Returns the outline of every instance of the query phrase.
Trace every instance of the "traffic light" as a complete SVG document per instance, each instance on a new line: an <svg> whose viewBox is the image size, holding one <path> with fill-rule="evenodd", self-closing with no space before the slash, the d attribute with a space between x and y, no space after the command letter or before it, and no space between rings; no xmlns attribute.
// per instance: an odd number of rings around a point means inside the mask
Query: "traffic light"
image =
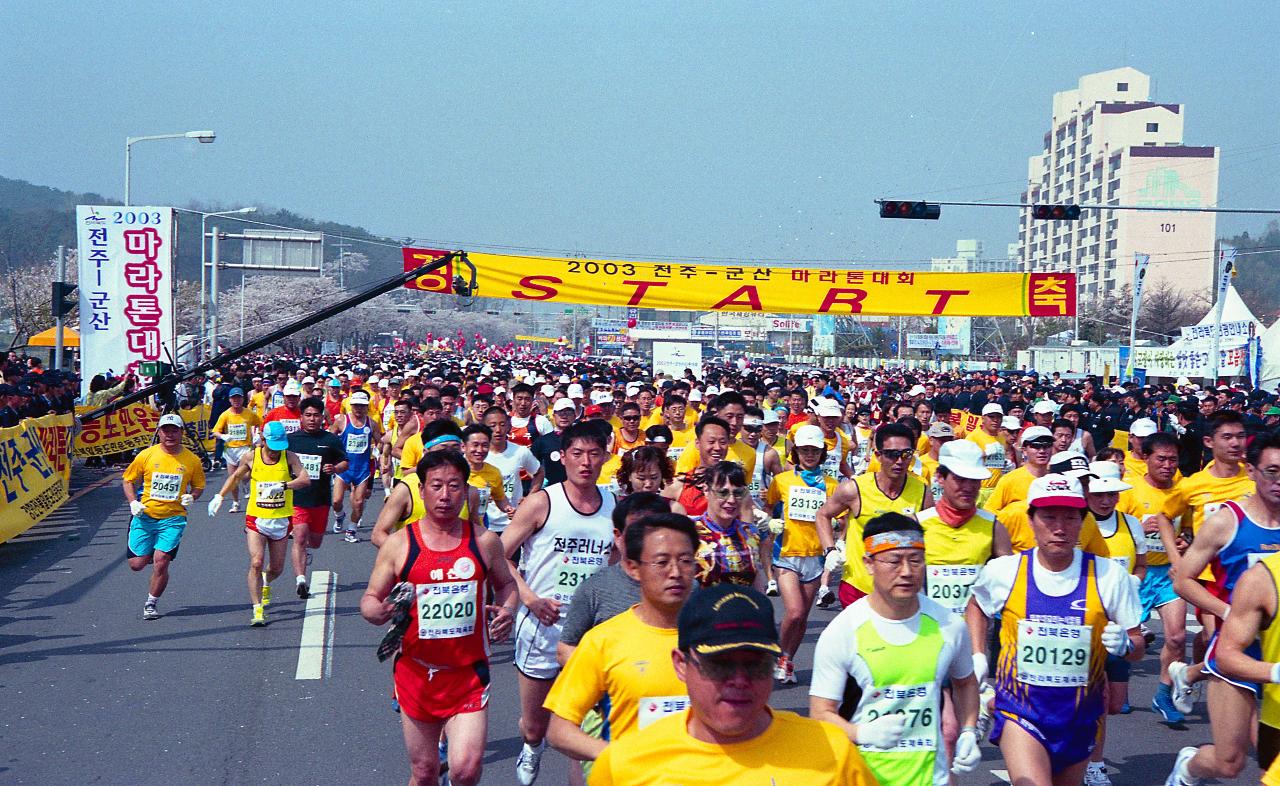
<svg viewBox="0 0 1280 786"><path fill-rule="evenodd" d="M891 200L880 200L880 218L889 218L920 219L937 220L940 215L940 205L926 202Z"/></svg>
<svg viewBox="0 0 1280 786"><path fill-rule="evenodd" d="M78 306L77 285L54 281L52 285L52 311L54 317L64 317Z"/></svg>
<svg viewBox="0 0 1280 786"><path fill-rule="evenodd" d="M1036 220L1075 221L1081 218L1081 209L1078 205L1070 204L1068 205L1033 205L1032 210L1032 218Z"/></svg>

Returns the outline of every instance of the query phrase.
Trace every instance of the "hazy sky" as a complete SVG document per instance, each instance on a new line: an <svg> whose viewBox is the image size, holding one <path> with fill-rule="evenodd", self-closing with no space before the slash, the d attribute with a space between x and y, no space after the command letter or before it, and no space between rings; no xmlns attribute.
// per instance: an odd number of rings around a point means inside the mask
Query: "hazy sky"
<svg viewBox="0 0 1280 786"><path fill-rule="evenodd" d="M1157 100L1187 105L1186 142L1222 147L1221 205L1280 207L1280 92L1273 81L1278 6L1174 3L508 3L16 3L0 4L0 175L122 198L124 137L210 128L219 136L212 146L182 139L134 146L134 203L274 206L357 225L397 238L410 236L468 249L501 246L609 255L903 261L948 255L958 238L978 237L994 255L1016 238L1017 210L945 208L939 222L881 221L873 198L1016 199L1049 122L1052 92L1070 88L1086 73L1130 64L1154 76ZM1219 234L1264 227L1264 217L1221 218Z"/></svg>

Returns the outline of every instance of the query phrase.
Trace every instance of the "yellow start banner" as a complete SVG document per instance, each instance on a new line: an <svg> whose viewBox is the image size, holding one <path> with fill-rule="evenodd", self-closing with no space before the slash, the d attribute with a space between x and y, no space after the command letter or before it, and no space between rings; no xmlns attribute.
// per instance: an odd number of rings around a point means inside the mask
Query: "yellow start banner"
<svg viewBox="0 0 1280 786"><path fill-rule="evenodd" d="M58 471L49 461L36 429L27 420L18 426L0 429L0 507L0 543L21 534L67 501L67 490Z"/></svg>
<svg viewBox="0 0 1280 786"><path fill-rule="evenodd" d="M943 273L908 271L815 269L777 265L720 265L594 260L467 253L468 258L477 267L478 296L532 301L698 311L933 316L1067 317L1076 314L1074 273ZM409 288L441 293L453 293L454 276L465 271L463 266L452 263L405 285ZM404 271L410 271L448 253L437 249L403 248Z"/></svg>

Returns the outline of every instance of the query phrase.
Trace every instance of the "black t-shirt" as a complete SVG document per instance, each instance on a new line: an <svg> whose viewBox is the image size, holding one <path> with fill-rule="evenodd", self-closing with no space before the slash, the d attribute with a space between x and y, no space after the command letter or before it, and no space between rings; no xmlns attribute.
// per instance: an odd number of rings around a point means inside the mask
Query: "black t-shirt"
<svg viewBox="0 0 1280 786"><path fill-rule="evenodd" d="M562 482L568 477L561 461L561 434L554 431L540 436L532 442L531 451L543 467L544 473L544 487Z"/></svg>
<svg viewBox="0 0 1280 786"><path fill-rule="evenodd" d="M306 489L294 490L294 505L300 507L314 507L331 504L331 475L319 473L318 479L312 471L315 462L310 456L320 456L319 465L336 464L347 459L342 441L335 435L326 430L313 435L299 429L288 435L289 450L298 455L300 460L313 479Z"/></svg>

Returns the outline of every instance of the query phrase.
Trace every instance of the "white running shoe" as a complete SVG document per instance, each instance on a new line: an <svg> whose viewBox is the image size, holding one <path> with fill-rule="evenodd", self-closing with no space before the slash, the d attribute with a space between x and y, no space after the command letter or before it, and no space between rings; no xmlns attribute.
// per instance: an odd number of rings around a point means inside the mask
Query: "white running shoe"
<svg viewBox="0 0 1280 786"><path fill-rule="evenodd" d="M779 593L777 582L774 580L768 580L767 587L765 592L766 596L777 597Z"/></svg>
<svg viewBox="0 0 1280 786"><path fill-rule="evenodd" d="M157 608L157 602L149 600L144 603L143 616L143 620L156 620L160 618L160 615Z"/></svg>
<svg viewBox="0 0 1280 786"><path fill-rule="evenodd" d="M230 513L237 513L239 510L239 505L238 501L234 500L231 503L229 510Z"/></svg>
<svg viewBox="0 0 1280 786"><path fill-rule="evenodd" d="M1086 770L1083 782L1084 786L1112 786L1112 782L1109 778L1106 771L1106 766L1104 762L1090 762Z"/></svg>
<svg viewBox="0 0 1280 786"><path fill-rule="evenodd" d="M1188 683L1187 674L1189 666L1183 661L1174 661L1167 669L1172 682L1171 695L1172 701L1176 709L1185 714L1191 713L1194 706L1194 688Z"/></svg>
<svg viewBox="0 0 1280 786"><path fill-rule="evenodd" d="M815 602L815 605L820 608L828 608L835 602L835 595L829 587L824 586L819 589Z"/></svg>
<svg viewBox="0 0 1280 786"><path fill-rule="evenodd" d="M536 781L540 768L541 757L546 747L546 742L544 739L536 748L526 743L523 745L516 764L516 780L522 786L531 786Z"/></svg>
<svg viewBox="0 0 1280 786"><path fill-rule="evenodd" d="M1189 746L1181 749L1178 754L1173 769L1165 781L1165 786L1200 786L1202 780L1194 777L1189 773L1188 766L1190 760L1196 755L1198 748Z"/></svg>
<svg viewBox="0 0 1280 786"><path fill-rule="evenodd" d="M995 695L994 689L989 685L983 685L980 691L979 715L977 725L977 735L980 741L988 739L994 724L992 705Z"/></svg>

